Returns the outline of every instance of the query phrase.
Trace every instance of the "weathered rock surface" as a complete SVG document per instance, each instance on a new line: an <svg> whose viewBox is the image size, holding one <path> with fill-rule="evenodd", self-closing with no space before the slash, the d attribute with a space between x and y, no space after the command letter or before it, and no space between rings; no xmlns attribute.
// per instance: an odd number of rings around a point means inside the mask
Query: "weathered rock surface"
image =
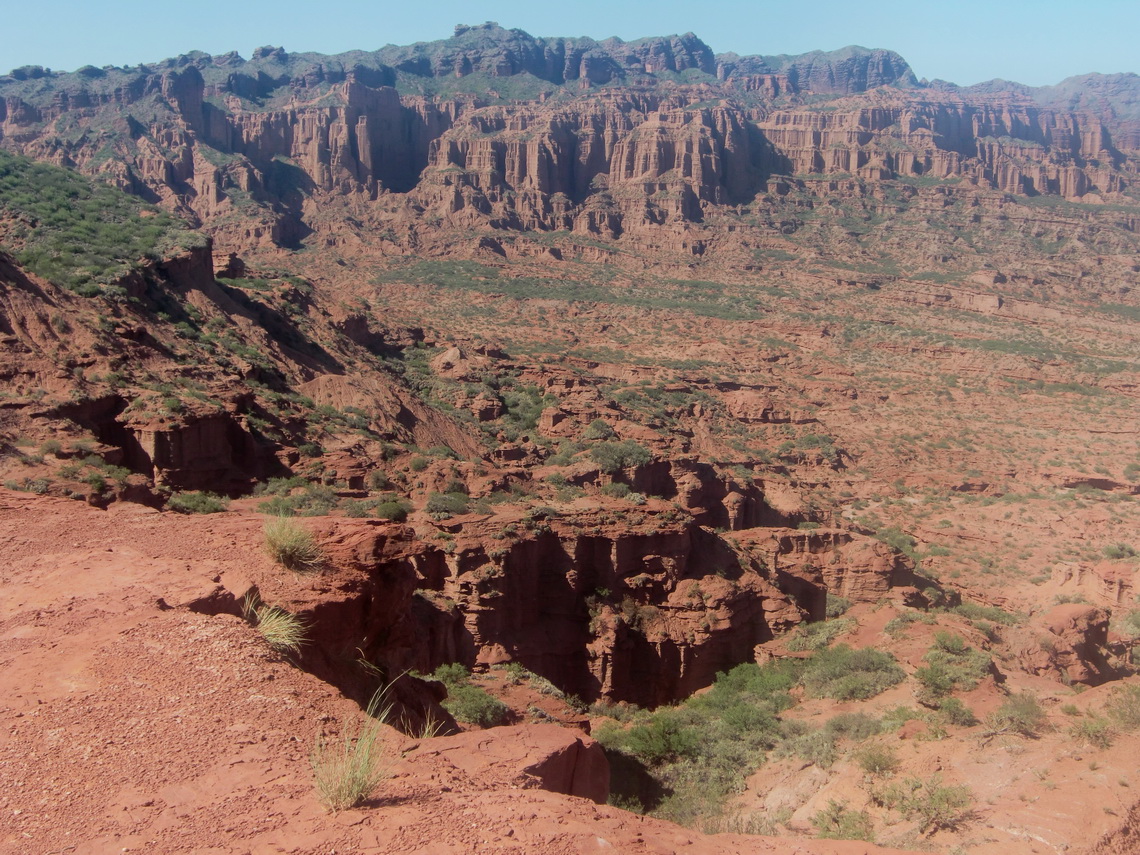
<svg viewBox="0 0 1140 855"><path fill-rule="evenodd" d="M136 69L0 77L0 139L6 147L99 175L198 218L226 251L260 245L294 245L321 224L307 198L326 196L378 201L386 193L407 194L407 209L461 225L480 224L513 229L572 230L609 236L700 222L712 210L746 202L762 192L786 193L788 176L818 176L872 183L888 179L962 179L966 185L1025 195L1055 195L1072 200L1111 201L1136 179L1140 129L1130 108L1139 84L1134 75L1090 76L1042 90L920 87L903 59L888 51L857 48L792 57L717 57L693 34L632 42L534 38L520 31L486 25L458 28L454 39L338 58L261 48L252 59L195 54ZM437 77L486 78L491 94L448 97L400 94ZM496 81L524 81L522 99L495 92ZM687 84L665 84L655 76L696 73ZM704 244L677 236L674 242L699 255ZM628 88L594 92L592 84L626 81ZM800 94L834 98L823 105L798 103ZM1098 110L1105 100L1121 107L1115 113Z"/></svg>
<svg viewBox="0 0 1140 855"><path fill-rule="evenodd" d="M1017 631L1019 641L1017 653L1019 664L1028 673L1054 675L1066 682L1098 685L1117 676L1117 669L1110 663L1107 649L1109 614L1102 609L1082 604L1061 604L1035 618L1030 625Z"/></svg>

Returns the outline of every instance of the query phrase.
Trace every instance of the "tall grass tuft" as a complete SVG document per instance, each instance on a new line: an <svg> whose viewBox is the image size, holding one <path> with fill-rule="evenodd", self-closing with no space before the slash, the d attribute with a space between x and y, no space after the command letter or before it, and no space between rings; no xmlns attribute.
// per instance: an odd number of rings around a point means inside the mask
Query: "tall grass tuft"
<svg viewBox="0 0 1140 855"><path fill-rule="evenodd" d="M267 522L263 529L266 551L275 562L296 573L307 574L320 572L325 561L323 551L311 532L296 521L288 517L278 517Z"/></svg>
<svg viewBox="0 0 1140 855"><path fill-rule="evenodd" d="M395 761L389 744L383 732L384 725L391 713L392 703L385 701L391 684L383 687L374 694L366 710L366 717L355 731L348 729L337 739L327 742L323 736L318 738L310 759L319 800L333 813L357 807L372 797L379 786L389 775Z"/></svg>
<svg viewBox="0 0 1140 855"><path fill-rule="evenodd" d="M299 653L300 649L306 642L306 624L297 616L276 606L260 606L255 611L256 627L269 646L278 653Z"/></svg>

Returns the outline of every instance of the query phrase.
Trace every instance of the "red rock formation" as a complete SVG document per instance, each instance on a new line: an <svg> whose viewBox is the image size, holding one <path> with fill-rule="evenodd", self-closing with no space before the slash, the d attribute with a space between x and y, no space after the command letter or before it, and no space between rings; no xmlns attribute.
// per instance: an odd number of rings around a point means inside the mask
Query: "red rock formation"
<svg viewBox="0 0 1140 855"><path fill-rule="evenodd" d="M1067 683L1072 682L1096 686L1119 675L1109 661L1107 653L1109 614L1102 609L1082 604L1062 604L1037 617L1026 627L1014 630L1012 641L1019 666L1029 673L1055 676Z"/></svg>
<svg viewBox="0 0 1140 855"><path fill-rule="evenodd" d="M761 190L788 186L772 176L817 175L872 184L897 177L951 179L1015 194L1054 194L1069 199L1111 199L1136 177L1139 133L1128 120L1094 111L1093 103L1049 90L977 91L917 86L904 61L889 52L857 49L798 57L714 57L693 35L628 43L538 39L496 27L462 28L451 42L379 52L376 64L300 61L277 48L256 56L253 76L237 57L187 57L157 70L118 75L122 85L76 75L46 75L39 96L18 80L1 81L0 140L36 157L106 175L123 188L154 195L202 220L229 249L265 242L293 244L312 227L304 198L329 195L375 200L387 192L408 193L407 209L464 225L479 223L511 228L570 229L612 236L663 225L675 230L703 219L707 210L749 201ZM493 79L524 74L557 85L578 79L586 88L489 105L467 96L448 99L401 96L393 86L397 78L481 74ZM590 89L590 82L643 79L688 68L721 78L691 85ZM823 104L798 105L798 92L840 96ZM62 134L55 124L64 115L85 134ZM132 113L146 98L160 105L140 119ZM697 252L701 246L678 234L671 241ZM1127 100L1131 82L1123 79L1114 98ZM1102 81L1090 78L1079 85L1095 89Z"/></svg>

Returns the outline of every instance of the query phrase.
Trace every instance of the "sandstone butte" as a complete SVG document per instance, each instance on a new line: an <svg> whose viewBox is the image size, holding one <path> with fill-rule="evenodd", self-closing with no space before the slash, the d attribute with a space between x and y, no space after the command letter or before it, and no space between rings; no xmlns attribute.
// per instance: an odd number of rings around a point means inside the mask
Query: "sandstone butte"
<svg viewBox="0 0 1140 855"><path fill-rule="evenodd" d="M1140 850L1140 679L1135 662L1140 471L1140 77L1090 74L1038 89L997 81L968 88L917 79L900 55L862 48L775 57L716 54L694 34L629 41L538 37L486 23L442 41L331 57L262 47L249 59L195 53L144 65L60 73L29 65L0 78L0 715L0 849L5 852L778 853L1133 853ZM368 699L384 684L392 707L378 738L387 772L370 799L338 813L321 806L310 763L319 747L360 732ZM265 522L290 513L320 549L319 573L291 573L265 551ZM259 605L299 617L304 643L292 650L267 646ZM481 725L461 697L492 711Z"/></svg>

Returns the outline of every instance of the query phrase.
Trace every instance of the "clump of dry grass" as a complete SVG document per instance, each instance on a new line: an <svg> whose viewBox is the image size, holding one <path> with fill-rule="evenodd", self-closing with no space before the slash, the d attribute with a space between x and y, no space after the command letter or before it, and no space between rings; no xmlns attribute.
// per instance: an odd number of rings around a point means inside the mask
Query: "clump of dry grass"
<svg viewBox="0 0 1140 855"><path fill-rule="evenodd" d="M256 627L269 646L278 653L298 653L307 640L306 634L308 627L301 618L279 607L263 604L255 593L247 594L242 606L243 617Z"/></svg>
<svg viewBox="0 0 1140 855"><path fill-rule="evenodd" d="M318 797L330 811L337 812L358 806L371 798L379 786L389 775L395 761L390 744L384 732L384 725L391 712L391 704L384 701L391 684L376 692L366 710L366 717L357 729L346 729L339 738L329 741L319 736L311 760Z"/></svg>
<svg viewBox="0 0 1140 855"><path fill-rule="evenodd" d="M320 572L324 563L324 553L311 532L293 519L288 517L278 517L266 523L263 530L266 551L275 562L294 572L307 574Z"/></svg>

